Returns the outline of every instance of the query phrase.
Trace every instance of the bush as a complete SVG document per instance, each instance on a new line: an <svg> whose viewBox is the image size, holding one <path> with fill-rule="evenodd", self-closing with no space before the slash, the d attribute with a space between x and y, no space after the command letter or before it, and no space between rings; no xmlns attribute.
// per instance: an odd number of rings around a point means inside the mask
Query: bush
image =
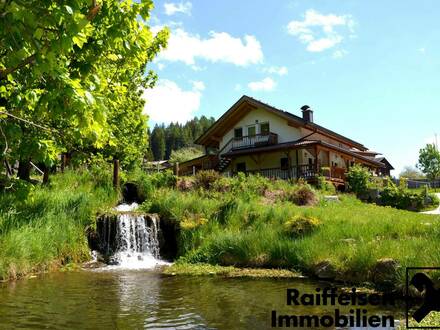
<svg viewBox="0 0 440 330"><path fill-rule="evenodd" d="M288 236L296 238L297 237L301 237L307 235L311 233L317 229L321 223L319 219L312 217L305 216L299 215L301 216L296 216L289 220L285 222L284 227L284 231Z"/></svg>
<svg viewBox="0 0 440 330"><path fill-rule="evenodd" d="M416 211L423 209L424 205L424 199L423 193L419 195L408 191L398 187L389 179L386 186L381 193L380 197L380 201L382 205L389 206L401 209Z"/></svg>
<svg viewBox="0 0 440 330"><path fill-rule="evenodd" d="M356 164L350 168L347 174L347 180L349 188L353 193L359 194L363 193L367 191L369 182L371 177L371 174L368 169L365 168L360 165Z"/></svg>
<svg viewBox="0 0 440 330"><path fill-rule="evenodd" d="M215 182L221 178L221 175L217 172L213 170L205 170L197 172L194 178L194 183L195 187L199 188L210 189Z"/></svg>
<svg viewBox="0 0 440 330"><path fill-rule="evenodd" d="M298 186L298 188L287 194L287 199L297 205L302 206L309 206L316 205L318 201L318 198L316 194L312 188L307 184L303 184Z"/></svg>
<svg viewBox="0 0 440 330"><path fill-rule="evenodd" d="M323 176L319 176L317 179L318 179L317 184L317 188L322 191L328 194L334 194L336 193L336 189L334 185Z"/></svg>

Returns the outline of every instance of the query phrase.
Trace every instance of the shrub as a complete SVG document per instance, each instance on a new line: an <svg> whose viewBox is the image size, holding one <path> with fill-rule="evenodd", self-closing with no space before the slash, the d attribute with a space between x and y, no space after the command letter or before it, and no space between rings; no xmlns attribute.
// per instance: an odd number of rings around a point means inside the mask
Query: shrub
<svg viewBox="0 0 440 330"><path fill-rule="evenodd" d="M297 237L301 237L307 235L311 233L317 229L321 223L319 219L311 217L300 215L301 216L296 216L290 219L284 223L284 231L288 236L296 238Z"/></svg>
<svg viewBox="0 0 440 330"><path fill-rule="evenodd" d="M205 170L197 172L194 178L194 183L197 188L199 188L210 189L214 183L215 182L221 178L221 175L217 172L213 170Z"/></svg>
<svg viewBox="0 0 440 330"><path fill-rule="evenodd" d="M336 193L336 189L334 185L323 176L320 176L316 179L318 179L317 184L317 188L322 191L329 194L334 194Z"/></svg>
<svg viewBox="0 0 440 330"><path fill-rule="evenodd" d="M298 186L298 188L287 194L287 199L297 205L302 206L309 206L317 204L318 200L318 198L316 194L312 188L307 184L303 184Z"/></svg>
<svg viewBox="0 0 440 330"><path fill-rule="evenodd" d="M191 178L185 177L184 177L177 179L177 181L176 186L178 190L183 191L189 191L193 189L194 185L194 180Z"/></svg>
<svg viewBox="0 0 440 330"><path fill-rule="evenodd" d="M347 180L349 187L350 190L357 194L360 194L366 191L368 188L369 181L371 177L371 174L367 168L363 167L360 165L356 164L350 168L347 174Z"/></svg>
<svg viewBox="0 0 440 330"><path fill-rule="evenodd" d="M382 205L394 207L400 209L411 210L415 211L420 210L424 207L424 199L423 193L419 195L397 187L391 180L388 180L387 185L381 193L380 197L380 201Z"/></svg>

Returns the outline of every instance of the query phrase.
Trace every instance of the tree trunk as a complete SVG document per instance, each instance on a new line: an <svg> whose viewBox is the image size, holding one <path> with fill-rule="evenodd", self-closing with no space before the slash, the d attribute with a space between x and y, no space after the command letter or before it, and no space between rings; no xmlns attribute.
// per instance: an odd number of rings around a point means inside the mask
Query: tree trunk
<svg viewBox="0 0 440 330"><path fill-rule="evenodd" d="M119 186L119 160L115 158L114 157L113 164L113 185L116 190Z"/></svg>
<svg viewBox="0 0 440 330"><path fill-rule="evenodd" d="M18 172L18 176L21 180L30 181L30 169L31 171L30 159L20 159L19 163Z"/></svg>
<svg viewBox="0 0 440 330"><path fill-rule="evenodd" d="M48 184L49 180L49 173L50 167L45 165L43 169L44 174L43 175L43 184Z"/></svg>
<svg viewBox="0 0 440 330"><path fill-rule="evenodd" d="M4 161L4 164L6 169L6 173L7 177L11 177L13 175L13 171L8 161L7 160L6 158Z"/></svg>
<svg viewBox="0 0 440 330"><path fill-rule="evenodd" d="M64 173L66 162L66 157L65 153L62 153L61 156L61 172Z"/></svg>

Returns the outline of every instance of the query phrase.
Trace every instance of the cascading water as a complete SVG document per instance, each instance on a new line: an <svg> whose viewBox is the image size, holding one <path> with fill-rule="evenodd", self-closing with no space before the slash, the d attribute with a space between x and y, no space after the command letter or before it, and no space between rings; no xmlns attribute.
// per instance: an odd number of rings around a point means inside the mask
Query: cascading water
<svg viewBox="0 0 440 330"><path fill-rule="evenodd" d="M139 206L135 203L131 204L122 204L115 208L119 212L114 220L106 218L101 227L101 244L99 249L109 256L109 266L105 269L115 269L119 268L128 269L144 269L153 268L159 265L168 264L160 259L158 234L159 232L159 220L156 215L152 214L145 215L133 212Z"/></svg>

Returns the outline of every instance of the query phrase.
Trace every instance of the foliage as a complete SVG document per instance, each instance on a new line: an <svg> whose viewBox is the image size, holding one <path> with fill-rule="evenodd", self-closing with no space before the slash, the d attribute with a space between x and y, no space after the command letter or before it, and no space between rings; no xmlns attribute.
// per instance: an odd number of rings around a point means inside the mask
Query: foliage
<svg viewBox="0 0 440 330"><path fill-rule="evenodd" d="M80 262L90 259L87 240L85 235L86 229L94 226L96 213L102 211L116 204L119 196L114 190L111 184L107 184L98 171L93 174L85 172L67 172L62 175L54 175L49 186L33 186L20 180L13 180L12 187L0 194L0 278L9 279L20 277L30 272L37 272L57 268L72 262Z"/></svg>
<svg viewBox="0 0 440 330"><path fill-rule="evenodd" d="M350 167L350 168L347 174L347 180L349 187L350 190L357 194L363 193L367 190L370 178L371 178L371 173L364 167L358 164L353 165L355 166Z"/></svg>
<svg viewBox="0 0 440 330"><path fill-rule="evenodd" d="M427 187L419 192L415 191L408 190L406 185L405 180L401 179L398 187L388 178L386 186L381 192L379 201L381 205L389 206L401 209L415 211L421 211L425 209L429 209L434 208L438 206L438 200L437 196L433 194L429 194Z"/></svg>
<svg viewBox="0 0 440 330"><path fill-rule="evenodd" d="M418 168L431 180L436 180L434 179L440 178L440 152L434 144L427 144L425 148L420 149L419 156L418 164Z"/></svg>
<svg viewBox="0 0 440 330"><path fill-rule="evenodd" d="M221 175L221 174L216 171L212 170L205 170L197 172L194 178L194 183L195 187L207 189L210 189L216 181L220 179Z"/></svg>
<svg viewBox="0 0 440 330"><path fill-rule="evenodd" d="M202 135L216 120L212 117L208 118L202 115L200 118L196 117L184 124L174 123L170 123L167 127L164 124L155 126L151 133L150 143L150 147L154 160L170 159L173 152L183 148L189 147L196 148L194 144L195 139ZM176 160L180 162L184 160Z"/></svg>
<svg viewBox="0 0 440 330"><path fill-rule="evenodd" d="M287 235L294 238L301 237L312 233L318 228L321 223L317 218L302 215L298 215L288 220L284 224L284 230Z"/></svg>
<svg viewBox="0 0 440 330"><path fill-rule="evenodd" d="M356 283L372 282L369 276L379 258L392 258L398 261L402 266L435 265L439 263L437 237L440 232L440 224L438 216L426 215L363 203L349 195L340 195L340 203L322 202L312 207L300 207L282 197L271 203L265 203L264 199L268 192L283 191L286 197L291 192L298 189L298 185L279 180L270 180L256 176L238 176L231 178L220 178L208 189L197 189L182 191L170 188L160 188L154 192L147 206L149 211L159 213L161 217L179 222L184 221L190 226L184 225L179 236L179 262L194 263L204 262L213 265L294 269L307 273L313 272L314 266L325 259L330 261L341 279ZM318 229L293 239L285 230L286 223L298 218L321 219ZM419 250L427 251L423 255L417 254ZM201 225L195 219L205 219ZM215 190L218 185L227 189Z"/></svg>
<svg viewBox="0 0 440 330"><path fill-rule="evenodd" d="M336 193L336 189L334 185L323 176L318 176L317 180L318 180L317 184L317 188L325 193L332 195L333 195Z"/></svg>
<svg viewBox="0 0 440 330"><path fill-rule="evenodd" d="M406 166L399 175L399 178L416 179L424 179L425 177L417 168L409 166Z"/></svg>
<svg viewBox="0 0 440 330"><path fill-rule="evenodd" d="M170 159L169 159L171 163L176 163L176 162L180 163L183 162L203 156L204 153L199 149L194 147L187 147L176 150L171 151Z"/></svg>
<svg viewBox="0 0 440 330"><path fill-rule="evenodd" d="M146 23L153 5L150 0L143 0L138 2L113 0L102 1L77 0L62 4L53 0L31 0L27 1L7 1L3 3L0 18L0 42L3 46L0 61L0 116L2 131L1 151L8 145L5 157L12 163L16 160L26 163L30 160L52 166L60 152L67 152L79 155L102 153L104 157L117 157L127 164L139 158L147 142L146 131L146 117L142 114L144 102L141 97L143 89L151 87L157 78L153 71L145 72L146 66L166 44L168 30L162 30L154 36Z"/></svg>
<svg viewBox="0 0 440 330"><path fill-rule="evenodd" d="M318 202L318 198L316 194L312 188L307 184L301 184L294 190L289 194L288 195L287 199L297 205L302 206L309 206L314 205Z"/></svg>

